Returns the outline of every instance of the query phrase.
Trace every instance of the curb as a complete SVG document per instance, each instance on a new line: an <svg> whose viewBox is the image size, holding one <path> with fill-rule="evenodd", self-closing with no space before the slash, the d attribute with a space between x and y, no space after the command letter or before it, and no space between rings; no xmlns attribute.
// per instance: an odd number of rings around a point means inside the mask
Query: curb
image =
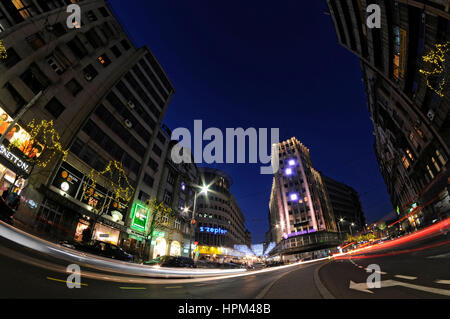
<svg viewBox="0 0 450 319"><path fill-rule="evenodd" d="M319 272L324 266L329 264L331 262L328 262L323 264L315 270L314 275L314 282L316 286L316 287L319 291L320 295L325 299L336 299L324 285L321 281L320 279Z"/></svg>

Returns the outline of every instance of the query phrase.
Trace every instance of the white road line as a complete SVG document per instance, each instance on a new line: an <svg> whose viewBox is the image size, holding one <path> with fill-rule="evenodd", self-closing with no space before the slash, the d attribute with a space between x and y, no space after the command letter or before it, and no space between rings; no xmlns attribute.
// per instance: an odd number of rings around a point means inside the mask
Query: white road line
<svg viewBox="0 0 450 319"><path fill-rule="evenodd" d="M437 255L428 257L427 258L431 259L442 258L446 258L450 259L450 253L446 253L446 254Z"/></svg>
<svg viewBox="0 0 450 319"><path fill-rule="evenodd" d="M445 284L450 285L450 280L438 280L434 282L440 284Z"/></svg>
<svg viewBox="0 0 450 319"><path fill-rule="evenodd" d="M413 280L417 279L417 277L410 276L400 275L395 275L394 277L402 279Z"/></svg>
<svg viewBox="0 0 450 319"><path fill-rule="evenodd" d="M380 282L382 288L400 286L421 291L430 292L428 293L438 294L446 296L450 296L450 290L445 289L441 289L406 283L393 280L388 280ZM350 284L349 288L355 290L368 293L373 293L373 291L368 290L367 283L356 283L350 280ZM376 288L369 288L373 290Z"/></svg>

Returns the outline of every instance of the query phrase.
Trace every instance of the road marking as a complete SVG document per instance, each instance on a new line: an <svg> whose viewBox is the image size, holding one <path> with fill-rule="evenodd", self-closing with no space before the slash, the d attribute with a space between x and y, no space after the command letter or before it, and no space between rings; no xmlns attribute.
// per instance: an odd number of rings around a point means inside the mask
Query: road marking
<svg viewBox="0 0 450 319"><path fill-rule="evenodd" d="M437 282L435 283L441 284L445 284L450 285L450 280L438 280L434 282Z"/></svg>
<svg viewBox="0 0 450 319"><path fill-rule="evenodd" d="M145 290L148 288L140 287L120 287L120 289L127 290Z"/></svg>
<svg viewBox="0 0 450 319"><path fill-rule="evenodd" d="M68 282L67 280L63 280L50 277L46 277L47 280L49 280L58 282L67 283L65 284L69 283L73 284L73 282ZM88 284L86 284L80 283L80 285L84 286L88 286Z"/></svg>
<svg viewBox="0 0 450 319"><path fill-rule="evenodd" d="M194 286L196 287L208 286L210 284L199 284L197 285Z"/></svg>
<svg viewBox="0 0 450 319"><path fill-rule="evenodd" d="M426 257L430 259L441 258L449 258L450 260L450 253L446 253L446 254L437 255L428 257Z"/></svg>
<svg viewBox="0 0 450 319"><path fill-rule="evenodd" d="M384 281L381 281L381 288L384 288L398 286L402 286L408 288L427 292L435 294L445 295L446 296L450 296L450 290L436 288L406 283L393 280L388 280ZM368 290L367 283L356 283L350 280L350 284L349 288L355 290L368 293L373 293L372 291Z"/></svg>
<svg viewBox="0 0 450 319"><path fill-rule="evenodd" d="M183 286L169 286L164 288L168 289L176 289L183 288Z"/></svg>
<svg viewBox="0 0 450 319"><path fill-rule="evenodd" d="M395 275L394 277L402 279L413 280L417 279L417 277L410 276L400 275Z"/></svg>

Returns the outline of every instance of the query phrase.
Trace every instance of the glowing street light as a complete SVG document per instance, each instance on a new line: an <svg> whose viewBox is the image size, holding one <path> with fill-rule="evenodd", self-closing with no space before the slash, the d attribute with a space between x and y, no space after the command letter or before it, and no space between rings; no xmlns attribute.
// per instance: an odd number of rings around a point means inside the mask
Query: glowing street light
<svg viewBox="0 0 450 319"><path fill-rule="evenodd" d="M206 197L209 191L209 186L205 185L204 184L201 188L200 192L195 192L194 199L194 204L191 222L190 225L190 230L189 249L189 257L191 257L192 245L192 225L196 223L195 222L196 204L197 198L199 194L205 195Z"/></svg>

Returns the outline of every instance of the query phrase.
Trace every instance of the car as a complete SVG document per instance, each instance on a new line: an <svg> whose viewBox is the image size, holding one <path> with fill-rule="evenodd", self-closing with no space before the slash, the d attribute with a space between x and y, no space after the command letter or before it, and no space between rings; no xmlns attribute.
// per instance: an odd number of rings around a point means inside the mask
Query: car
<svg viewBox="0 0 450 319"><path fill-rule="evenodd" d="M144 262L145 265L157 265L163 267L192 268L196 268L195 262L192 258L179 256L161 256L149 261Z"/></svg>
<svg viewBox="0 0 450 319"><path fill-rule="evenodd" d="M96 255L103 257L114 259L122 261L133 262L133 255L126 252L123 249L116 245L109 243L96 240L91 241L87 243L72 242L64 241L59 243L64 247Z"/></svg>

